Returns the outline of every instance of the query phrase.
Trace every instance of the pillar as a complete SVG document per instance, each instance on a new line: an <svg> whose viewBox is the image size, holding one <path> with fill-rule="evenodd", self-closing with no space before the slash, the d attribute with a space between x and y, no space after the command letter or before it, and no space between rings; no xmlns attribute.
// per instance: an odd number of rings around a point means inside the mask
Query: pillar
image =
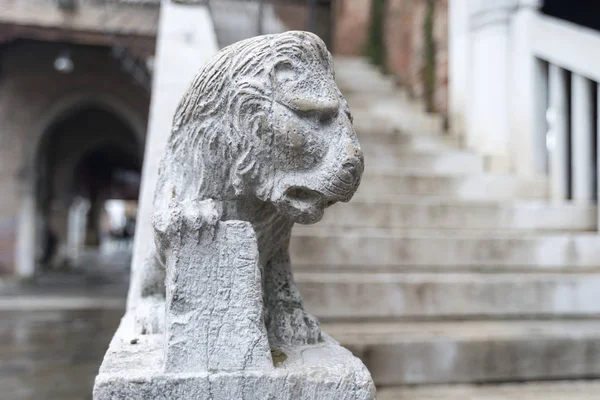
<svg viewBox="0 0 600 400"><path fill-rule="evenodd" d="M520 0L518 8L511 18L510 41L510 55L509 104L510 142L511 166L514 172L522 176L540 176L545 175L547 168L546 134L547 130L546 120L547 98L547 68L545 63L535 57L532 47L530 30L540 6L540 0Z"/></svg>
<svg viewBox="0 0 600 400"><path fill-rule="evenodd" d="M510 125L509 120L510 112L511 93L509 89L511 76L510 65L511 44L510 39L510 19L513 13L517 10L518 0L470 0L469 11L470 46L471 50L470 86L467 115L467 145L495 160L505 160L509 157Z"/></svg>
<svg viewBox="0 0 600 400"><path fill-rule="evenodd" d="M566 72L561 68L553 64L549 66L549 107L547 112L548 128L548 146L550 154L550 161L549 165L550 169L551 199L555 201L563 201L567 199L569 194L568 128L568 85Z"/></svg>
<svg viewBox="0 0 600 400"><path fill-rule="evenodd" d="M593 92L595 88L594 82L580 75L573 73L571 85L572 93L571 125L572 129L571 143L572 177L573 181L572 186L572 194L573 200L582 203L591 203L593 198L594 184L594 149L592 145L593 141L594 129L593 114L594 116L593 103Z"/></svg>
<svg viewBox="0 0 600 400"><path fill-rule="evenodd" d="M469 58L470 54L469 29L469 0L449 0L448 22L449 58L448 56L449 81L448 85L449 89L449 107L450 131L456 135L464 135L465 131L465 114L467 111L467 91L470 81L470 65Z"/></svg>
<svg viewBox="0 0 600 400"><path fill-rule="evenodd" d="M100 221L102 217L103 207L103 202L99 196L95 196L91 198L90 205L87 216L85 235L85 245L92 247L99 247L100 243Z"/></svg>
<svg viewBox="0 0 600 400"><path fill-rule="evenodd" d="M28 278L34 275L36 266L38 243L37 214L36 202L33 189L23 192L18 220L18 230L16 248L16 275L22 278Z"/></svg>

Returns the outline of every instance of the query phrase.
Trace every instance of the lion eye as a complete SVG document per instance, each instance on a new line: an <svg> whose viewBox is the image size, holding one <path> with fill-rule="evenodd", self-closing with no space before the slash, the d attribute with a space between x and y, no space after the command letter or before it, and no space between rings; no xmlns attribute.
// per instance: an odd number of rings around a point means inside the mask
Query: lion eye
<svg viewBox="0 0 600 400"><path fill-rule="evenodd" d="M324 121L333 118L338 114L340 105L338 99L317 99L296 98L292 99L288 99L282 103L285 105L297 114L308 116L316 116L319 120Z"/></svg>

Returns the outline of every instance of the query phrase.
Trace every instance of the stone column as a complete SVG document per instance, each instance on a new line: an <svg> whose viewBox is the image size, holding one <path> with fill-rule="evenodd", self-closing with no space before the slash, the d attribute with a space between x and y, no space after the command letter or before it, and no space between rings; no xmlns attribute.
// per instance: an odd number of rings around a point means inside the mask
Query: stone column
<svg viewBox="0 0 600 400"><path fill-rule="evenodd" d="M511 94L509 90L510 84L510 18L517 9L518 0L470 0L469 8L470 14L469 19L471 55L471 63L470 76L471 84L468 101L467 126L467 145L488 156L494 169L508 169L508 156L510 137L510 126L509 122Z"/></svg>
<svg viewBox="0 0 600 400"><path fill-rule="evenodd" d="M526 176L545 175L547 166L546 134L547 130L545 115L547 107L547 68L543 62L535 57L531 44L531 28L535 20L538 9L541 5L539 0L520 0L518 8L511 19L510 46L510 77L509 81L510 127L510 146L511 162L514 172Z"/></svg>
<svg viewBox="0 0 600 400"><path fill-rule="evenodd" d="M37 227L37 212L35 195L32 187L28 187L22 194L21 206L19 211L18 232L16 247L16 275L22 278L29 278L35 273L37 253L38 236Z"/></svg>
<svg viewBox="0 0 600 400"><path fill-rule="evenodd" d="M549 70L549 107L547 112L548 128L548 136L550 155L550 169L551 199L555 201L563 201L567 199L569 189L568 182L569 176L568 151L568 90L567 79L565 71L556 65L550 65Z"/></svg>
<svg viewBox="0 0 600 400"><path fill-rule="evenodd" d="M572 129L571 146L572 174L572 196L573 200L583 203L591 203L593 196L593 192L594 180L593 176L594 170L594 150L592 145L594 132L593 115L594 115L593 104L593 94L595 83L592 81L580 75L573 73L571 87L572 104L571 113L571 125Z"/></svg>
<svg viewBox="0 0 600 400"><path fill-rule="evenodd" d="M453 134L460 135L465 135L465 115L467 112L467 93L470 81L470 62L469 15L469 0L449 0L449 6L448 19L449 33L448 37L449 43L449 56L448 60L449 76L449 107L450 129Z"/></svg>
<svg viewBox="0 0 600 400"><path fill-rule="evenodd" d="M69 260L73 262L77 260L84 244L86 216L90 208L90 204L88 200L81 197L75 197L69 209L68 220L68 225L67 242L68 250L67 255Z"/></svg>
<svg viewBox="0 0 600 400"><path fill-rule="evenodd" d="M597 127L596 137L596 176L597 180L596 191L596 197L597 201L600 201L600 184L597 182L600 181L600 131ZM600 100L597 103L596 118L597 116L596 126L600 128ZM600 213L597 213L597 231L600 231ZM600 99L600 85L597 85L596 89L597 91L597 98Z"/></svg>
<svg viewBox="0 0 600 400"><path fill-rule="evenodd" d="M96 194L92 194L90 201L90 207L88 211L86 223L85 246L98 247L100 244L100 222L102 215L104 203L100 195ZM66 218L68 221L68 212L64 212L61 214L66 214Z"/></svg>

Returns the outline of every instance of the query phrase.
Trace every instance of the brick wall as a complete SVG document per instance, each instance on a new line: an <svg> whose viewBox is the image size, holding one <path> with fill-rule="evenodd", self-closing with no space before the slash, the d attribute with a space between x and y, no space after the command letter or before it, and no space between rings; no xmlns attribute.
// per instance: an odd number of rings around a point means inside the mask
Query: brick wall
<svg viewBox="0 0 600 400"><path fill-rule="evenodd" d="M332 5L333 9L333 23L332 46L333 52L338 55L349 55L358 56L363 55L367 40L370 21L370 8L371 0L334 0Z"/></svg>
<svg viewBox="0 0 600 400"><path fill-rule="evenodd" d="M448 0L437 0L434 17L434 27L433 31L436 45L436 75L434 101L435 110L442 113L447 116L448 112L448 48L449 44L448 29Z"/></svg>
<svg viewBox="0 0 600 400"><path fill-rule="evenodd" d="M273 1L274 9L277 16L283 23L288 30L309 30L311 24L309 20L310 14L308 4L287 3L284 1ZM331 48L332 44L331 39L332 16L329 7L325 5L317 3L314 13L312 24L312 31L318 35Z"/></svg>
<svg viewBox="0 0 600 400"><path fill-rule="evenodd" d="M16 230L22 190L24 186L29 185L36 175L33 156L43 133L42 123L52 109L64 99L82 93L106 94L118 99L136 112L143 122L147 119L149 95L146 91L134 83L132 78L121 70L119 62L111 57L108 49L95 47L69 46L75 69L71 74L63 75L55 71L53 67L54 59L66 46L46 43L20 41L3 48L0 59L0 189L3 193L0 197L0 272L14 272L14 247L17 234Z"/></svg>
<svg viewBox="0 0 600 400"><path fill-rule="evenodd" d="M448 0L435 0L430 28L432 42L427 38L427 0L387 0L384 27L385 67L388 72L396 76L399 84L408 89L410 94L416 98L424 101L428 100L428 87L431 91L430 100L430 110L446 114L448 109L447 100L448 72ZM428 81L428 67L433 70L433 82ZM428 52L428 47L433 44L434 48L433 57Z"/></svg>
<svg viewBox="0 0 600 400"><path fill-rule="evenodd" d="M431 16L431 25L427 25L427 0L385 0L385 8L383 26L384 67L387 72L395 75L399 84L407 89L414 98L427 102L430 110L446 114L448 110L448 0L433 0L433 12ZM364 55L371 21L371 0L335 0L334 5L333 21L334 31L333 49L335 54L359 56ZM433 57L426 50L434 47ZM427 32L429 26L430 36L428 41Z"/></svg>

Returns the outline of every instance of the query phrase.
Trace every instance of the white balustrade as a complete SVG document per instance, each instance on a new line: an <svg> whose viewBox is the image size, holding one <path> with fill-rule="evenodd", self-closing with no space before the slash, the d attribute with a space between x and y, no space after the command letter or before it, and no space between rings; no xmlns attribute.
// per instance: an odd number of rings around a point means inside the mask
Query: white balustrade
<svg viewBox="0 0 600 400"><path fill-rule="evenodd" d="M549 70L549 83L548 87L549 101L549 105L547 113L548 131L547 139L550 158L551 198L558 201L566 199L569 193L569 174L568 151L568 86L566 74L564 70L556 65L550 65Z"/></svg>
<svg viewBox="0 0 600 400"><path fill-rule="evenodd" d="M598 164L595 145L598 125L595 120L594 99L600 77L599 61L600 47L600 33L571 23L537 13L530 26L531 56L549 63L547 109L550 164L551 199L559 201L572 200L579 203L589 204L598 197L596 179ZM535 91L538 107L546 101L544 90L538 87Z"/></svg>
<svg viewBox="0 0 600 400"><path fill-rule="evenodd" d="M572 176L572 199L580 202L591 202L593 195L594 148L593 144L594 130L593 98L594 82L580 75L573 74L571 82L571 100L572 104L571 113L571 154Z"/></svg>
<svg viewBox="0 0 600 400"><path fill-rule="evenodd" d="M600 97L600 31L548 16L540 11L542 0L450 0L449 17L450 83L450 122L453 130L464 130L465 145L471 149L488 156L505 156L509 172L524 176L538 176L547 174L550 182L550 198L555 201L570 201L587 204L600 200L599 178L600 174L600 106L595 105Z"/></svg>

